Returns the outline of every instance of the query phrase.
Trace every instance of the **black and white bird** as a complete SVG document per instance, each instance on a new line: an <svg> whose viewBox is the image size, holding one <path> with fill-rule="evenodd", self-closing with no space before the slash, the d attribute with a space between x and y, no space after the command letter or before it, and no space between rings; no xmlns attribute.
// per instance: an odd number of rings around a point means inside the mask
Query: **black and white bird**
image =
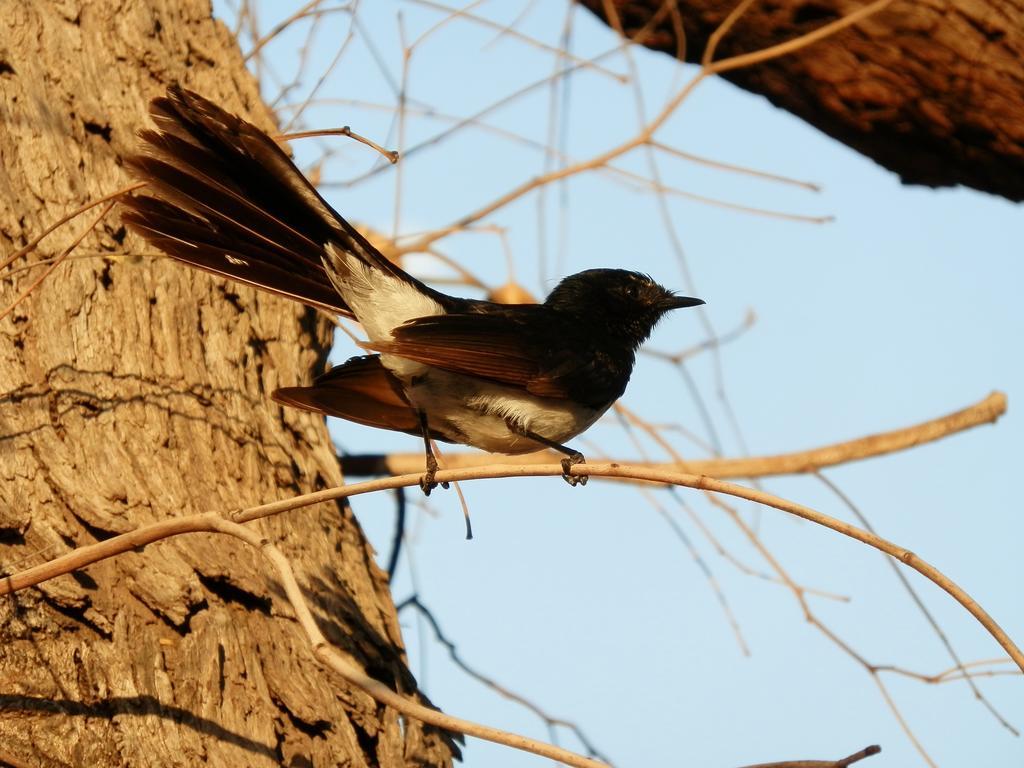
<svg viewBox="0 0 1024 768"><path fill-rule="evenodd" d="M311 386L278 389L271 396L280 403L376 427L422 436L427 449L423 491L430 492L437 467L429 439L469 445L495 453L520 454L548 447L564 453L563 474L571 484L586 480L569 472L584 456L565 444L587 429L623 394L634 365L636 351L667 311L705 303L699 299L678 296L637 271L592 269L564 278L541 304L504 304L450 296L432 289L391 262L324 201L276 142L262 130L193 92L175 86L149 106L156 129L141 130L142 149L127 162L146 187L143 194L123 198L126 223L159 250L192 266L360 321L366 333L368 355L356 357L316 378Z"/></svg>

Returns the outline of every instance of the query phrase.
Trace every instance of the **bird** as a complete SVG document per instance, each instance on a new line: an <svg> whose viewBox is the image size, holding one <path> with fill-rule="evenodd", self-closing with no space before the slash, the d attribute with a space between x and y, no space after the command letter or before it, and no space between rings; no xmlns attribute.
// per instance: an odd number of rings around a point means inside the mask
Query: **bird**
<svg viewBox="0 0 1024 768"><path fill-rule="evenodd" d="M147 187L123 198L125 223L151 245L187 265L359 321L365 333L364 352L316 377L310 386L277 388L270 397L280 404L423 438L426 470L419 485L429 496L438 467L431 439L512 455L550 448L562 453L562 475L571 485L586 484L586 475L572 474L572 466L586 462L582 453L566 444L594 424L625 391L639 348L662 317L672 310L705 304L701 299L677 295L640 272L625 269L593 268L563 278L540 304L509 304L452 296L433 289L388 259L324 200L277 142L263 130L192 91L175 84L149 104L153 126L139 131L139 150L125 159L131 171Z"/></svg>

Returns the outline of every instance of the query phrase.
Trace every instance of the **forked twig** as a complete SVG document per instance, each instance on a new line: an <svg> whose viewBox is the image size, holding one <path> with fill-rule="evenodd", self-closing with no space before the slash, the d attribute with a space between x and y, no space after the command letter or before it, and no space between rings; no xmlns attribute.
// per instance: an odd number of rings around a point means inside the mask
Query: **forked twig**
<svg viewBox="0 0 1024 768"><path fill-rule="evenodd" d="M394 150L387 150L372 140L355 132L347 125L337 129L321 129L286 133L274 136L275 141L286 142L298 139L322 136L333 136L337 135L349 137L370 147L379 153L392 164L396 164L400 158L399 152Z"/></svg>
<svg viewBox="0 0 1024 768"><path fill-rule="evenodd" d="M100 213L60 255L54 259L44 272L33 281L15 298L13 302L0 312L0 321L11 312L41 284L53 271L57 269L94 228L103 220L117 202L108 196L106 205Z"/></svg>
<svg viewBox="0 0 1024 768"><path fill-rule="evenodd" d="M65 223L87 211L103 203L121 196L135 190L146 186L146 182L137 182L91 201L66 214L45 229L27 244L0 263L0 270L3 270L19 258L35 249L42 240Z"/></svg>

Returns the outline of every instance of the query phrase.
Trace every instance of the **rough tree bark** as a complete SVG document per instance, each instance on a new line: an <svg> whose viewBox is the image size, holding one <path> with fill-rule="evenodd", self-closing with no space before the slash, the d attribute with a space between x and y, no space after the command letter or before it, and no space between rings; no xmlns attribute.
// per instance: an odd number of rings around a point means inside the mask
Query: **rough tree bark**
<svg viewBox="0 0 1024 768"><path fill-rule="evenodd" d="M891 6L854 27L800 51L769 62L727 73L725 77L739 86L760 94L899 175L904 182L932 186L964 185L1017 201L1024 199L1024 17L1024 4L1019 0L897 0ZM699 63L710 34L738 4L738 0L577 0L604 21L609 22L609 8L614 8L626 35L652 48ZM757 0L720 44L715 59L762 49L799 36L864 6L865 0ZM681 24L686 33L684 47L677 31Z"/></svg>
<svg viewBox="0 0 1024 768"><path fill-rule="evenodd" d="M304 382L322 365L332 335L329 324L310 310L141 254L146 246L123 230L115 210L79 248L88 257L65 264L0 324L0 561L8 572L151 521L188 513L250 505L340 483L340 471L322 419L274 406L266 396L274 387ZM452 761L444 741L334 680L324 679L260 555L231 538L195 535L156 545L30 590L0 604L0 762L38 766L329 766L447 765ZM269 128L270 119L230 33L212 19L208 0L128 0L118 3L4 1L0 26L0 261L66 212L128 183L120 159L132 148L149 100L176 79ZM404 662L399 628L388 585L349 509L326 504L262 523L262 531L291 557L323 630L373 675L406 689L414 685ZM56 255L86 226L94 211L45 240L40 250L12 266ZM40 272L0 273L0 307L6 307Z"/></svg>

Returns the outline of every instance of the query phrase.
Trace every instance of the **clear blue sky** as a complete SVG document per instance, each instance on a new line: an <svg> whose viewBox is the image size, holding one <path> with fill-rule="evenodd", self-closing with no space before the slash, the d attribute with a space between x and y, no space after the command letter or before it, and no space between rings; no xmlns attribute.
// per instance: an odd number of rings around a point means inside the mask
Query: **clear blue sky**
<svg viewBox="0 0 1024 768"><path fill-rule="evenodd" d="M755 327L720 351L724 385L750 454L789 452L904 426L967 406L997 388L1009 394L1010 411L999 423L904 453L828 471L886 538L912 549L966 588L1020 643L1024 638L1021 494L1013 492L1024 446L1022 334L1021 210L1001 200L967 191L904 188L893 175L770 105L721 81L702 84L658 138L682 150L820 183L820 194L663 158L664 183L695 193L793 213L836 216L834 224L817 225L753 216L672 198L667 207L709 319L718 332L730 331L753 308ZM925 765L897 724L867 672L806 623L788 590L742 573L714 551L678 503L681 498L735 556L761 571L768 568L721 512L693 491L656 495L692 542L729 600L752 655L744 657L704 573L659 513L635 489L594 481L584 489L549 479L466 484L477 539L466 542L455 493L436 492L426 512L412 505L408 548L393 589L397 601L417 590L469 663L554 714L575 721L618 766L724 766L798 758L834 759L874 742L885 751L863 764L875 767ZM641 268L671 287L687 288L653 196L593 173L547 191L543 231L534 194L487 219L506 228L518 276L540 296L563 274L594 266ZM952 663L879 554L823 529L744 504L738 507L779 561L802 584L850 596L850 603L810 599L821 620L870 661L936 674ZM400 233L443 226L545 169L541 152L492 133L471 129L402 163ZM463 117L552 72L553 55L468 21L453 20L417 48L410 65L409 99ZM1024 749L958 682L934 687L890 675L883 678L919 740L939 766L1020 766ZM359 29L319 96L394 104L396 99L365 41L371 38L393 79L401 78L398 13L410 41L443 15L409 1L361 3ZM411 612L402 618L415 672L432 699L448 712L542 738L549 735L537 718L458 672ZM599 73L584 70L571 80L565 133L572 158L584 159L630 136L637 127L633 90ZM710 440L690 392L675 369L642 358L624 402L652 422L676 422ZM912 573L911 580L965 661L998 657L1001 649L948 596ZM395 219L396 168L355 187L330 190L330 199L347 218L390 232ZM483 233L450 237L440 247L487 281L504 282L507 261L497 236ZM335 104L307 111L306 126L344 125L400 150L389 113ZM488 124L544 142L547 135L551 92L541 89L488 117ZM705 354L689 366L726 456L744 452L717 392L715 357ZM660 55L635 51L650 115L694 71ZM345 452L418 451L418 440L336 422L331 432ZM846 520L849 512L813 477L764 480L764 488ZM323 145L336 153L323 172L328 181L355 177L376 160L366 148L342 141L297 147L308 162ZM393 499L356 499L352 505L385 562L393 524ZM1019 728L1024 728L1024 685L1017 675L979 680L984 695ZM300 94L308 91L350 29L348 14L335 14L322 26ZM651 346L667 350L688 347L706 338L696 312L681 312L657 330ZM518 30L556 45L566 11L562 3L535 3ZM541 759L471 740L465 764L495 768L544 765ZM614 47L612 34L580 10L573 29L573 51L585 57ZM637 458L636 450L612 418L587 434L602 451L621 459ZM293 70L297 35L270 48L268 61L282 75ZM445 123L416 117L406 125L405 147L435 134ZM528 2L484 2L477 13L510 21ZM264 3L264 30L294 6ZM689 458L705 454L675 435L674 445ZM621 54L603 62L614 72L628 71ZM622 165L647 174L642 152ZM422 259L411 264L427 277L440 271ZM338 360L358 352L342 338ZM546 242L547 268L538 257L540 240Z"/></svg>

